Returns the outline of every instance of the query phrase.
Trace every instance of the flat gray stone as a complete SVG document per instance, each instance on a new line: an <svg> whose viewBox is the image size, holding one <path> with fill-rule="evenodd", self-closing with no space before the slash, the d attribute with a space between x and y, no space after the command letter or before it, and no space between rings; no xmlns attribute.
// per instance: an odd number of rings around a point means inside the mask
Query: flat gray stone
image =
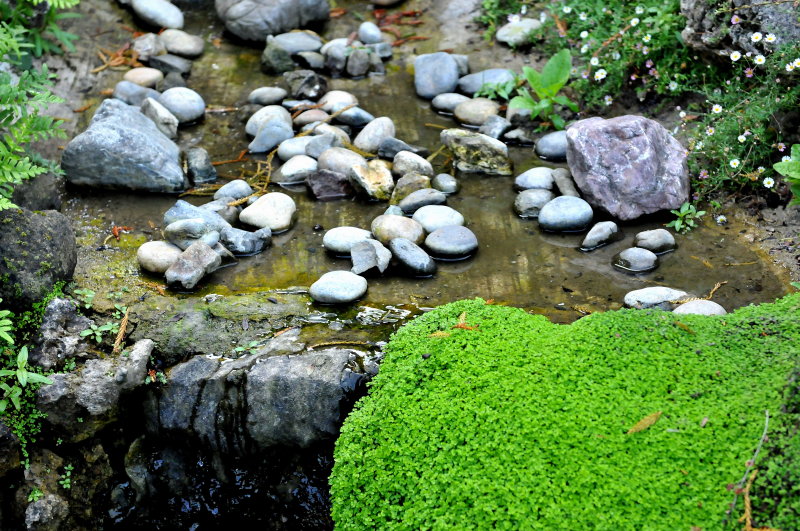
<svg viewBox="0 0 800 531"><path fill-rule="evenodd" d="M352 302L363 296L366 292L368 287L367 282L364 278L349 271L333 271L325 274L310 287L309 293L313 300L320 303L329 304L344 304Z"/></svg>
<svg viewBox="0 0 800 531"><path fill-rule="evenodd" d="M437 174L431 181L431 187L432 187L448 195L457 193L460 187L457 179L451 175L447 174Z"/></svg>
<svg viewBox="0 0 800 531"><path fill-rule="evenodd" d="M142 105L147 98L152 98L157 100L160 96L159 92L151 88L142 86L127 80L122 80L116 84L112 94L112 98L118 99L129 105L138 106Z"/></svg>
<svg viewBox="0 0 800 531"><path fill-rule="evenodd" d="M542 159L554 162L562 162L567 160L567 136L566 131L556 131L545 135L536 142L535 149L536 154Z"/></svg>
<svg viewBox="0 0 800 531"><path fill-rule="evenodd" d="M377 240L384 244L388 244L392 240L396 238L404 238L416 244L422 243L425 236L425 232L422 226L418 222L400 215L383 214L374 219L371 225L371 231Z"/></svg>
<svg viewBox="0 0 800 531"><path fill-rule="evenodd" d="M585 230L591 222L593 217L593 212L591 206L585 201L579 198L568 196L559 196L543 206L539 214L539 225L543 230L555 232L573 232Z"/></svg>
<svg viewBox="0 0 800 531"><path fill-rule="evenodd" d="M515 79L515 75L511 70L500 68L493 68L470 74L464 76L459 79L457 84L459 91L471 96L481 88L485 84L491 84L504 83Z"/></svg>
<svg viewBox="0 0 800 531"><path fill-rule="evenodd" d="M165 0L130 0L131 7L138 17L149 24L155 27L181 29L184 24L184 19L183 14L179 8L173 4Z"/></svg>
<svg viewBox="0 0 800 531"><path fill-rule="evenodd" d="M247 99L248 102L265 106L277 104L287 97L288 93L285 89L278 87L260 87L250 92Z"/></svg>
<svg viewBox="0 0 800 531"><path fill-rule="evenodd" d="M309 31L294 31L292 32L284 33L277 35L267 37L267 42L273 42L291 54L297 54L301 52L318 52L322 47L323 43L321 38L317 35Z"/></svg>
<svg viewBox="0 0 800 531"><path fill-rule="evenodd" d="M225 184L216 191L213 197L215 200L225 198L229 198L233 200L241 199L248 196L252 195L254 192L251 186L245 181L241 179L236 179Z"/></svg>
<svg viewBox="0 0 800 531"><path fill-rule="evenodd" d="M435 257L447 259L457 259L466 257L474 253L478 248L478 240L474 233L466 227L462 226L447 226L438 229L428 235L425 241L425 246L431 253Z"/></svg>
<svg viewBox="0 0 800 531"><path fill-rule="evenodd" d="M627 293L624 298L624 304L629 307L638 309L651 308L656 308L670 311L677 305L671 301L676 301L689 297L688 293L684 291L661 286L655 286L632 291Z"/></svg>
<svg viewBox="0 0 800 531"><path fill-rule="evenodd" d="M240 256L253 255L261 252L270 245L272 234L270 228L263 228L253 232L243 230L235 228L226 228L220 234L220 242L235 255Z"/></svg>
<svg viewBox="0 0 800 531"><path fill-rule="evenodd" d="M160 39L169 54L175 54L180 56L193 58L202 55L204 48L204 41L201 37L187 33L179 29L166 29L158 35Z"/></svg>
<svg viewBox="0 0 800 531"><path fill-rule="evenodd" d="M202 97L196 92L188 88L176 87L165 91L158 97L158 102L177 118L180 123L186 123L195 121L203 117L205 113L205 103Z"/></svg>
<svg viewBox="0 0 800 531"><path fill-rule="evenodd" d="M457 93L449 92L451 93L442 93L433 98L431 104L434 109L440 112L452 114L457 106L462 103L470 100L470 97Z"/></svg>
<svg viewBox="0 0 800 531"><path fill-rule="evenodd" d="M520 217L530 219L537 219L543 206L553 200L554 196L550 190L537 188L532 188L519 193L515 199L514 206L514 210Z"/></svg>
<svg viewBox="0 0 800 531"><path fill-rule="evenodd" d="M456 210L450 207L442 205L427 205L421 207L413 214L412 219L420 224L427 233L431 233L442 227L463 225L465 220L462 214Z"/></svg>
<svg viewBox="0 0 800 531"><path fill-rule="evenodd" d="M655 229L639 232L634 238L634 246L650 250L656 254L661 254L672 251L676 248L676 243L673 235L665 229Z"/></svg>
<svg viewBox="0 0 800 531"><path fill-rule="evenodd" d="M726 315L727 313L724 307L715 302L708 300L694 300L682 304L673 310L673 313L679 314L713 315Z"/></svg>
<svg viewBox="0 0 800 531"><path fill-rule="evenodd" d="M176 262L183 251L174 244L160 240L147 242L141 245L137 251L137 260L141 268L147 271L157 274L164 274L169 267Z"/></svg>
<svg viewBox="0 0 800 531"><path fill-rule="evenodd" d="M443 205L446 201L446 195L439 191L432 188L425 188L411 193L401 200L398 204L405 214L414 214L420 208L430 205Z"/></svg>
<svg viewBox="0 0 800 531"><path fill-rule="evenodd" d="M389 241L389 248L399 267L405 273L415 277L429 277L436 273L437 266L434 260L420 247L410 240L403 238L395 238Z"/></svg>
<svg viewBox="0 0 800 531"><path fill-rule="evenodd" d="M370 231L356 227L348 226L340 226L327 231L323 237L323 245L326 250L339 256L349 256L354 245L361 242L372 239L372 234Z"/></svg>
<svg viewBox="0 0 800 531"><path fill-rule="evenodd" d="M278 192L272 192L262 196L241 212L239 217L241 222L260 228L269 227L274 234L288 230L293 224L296 218L296 205L293 199L288 195Z"/></svg>
<svg viewBox="0 0 800 531"><path fill-rule="evenodd" d="M521 190L537 189L552 190L554 184L553 171L551 168L543 167L535 167L524 172L515 178L514 185L516 189Z"/></svg>
<svg viewBox="0 0 800 531"><path fill-rule="evenodd" d="M581 244L580 249L583 251L590 251L607 244L615 240L619 234L619 230L617 224L611 221L597 222L589 231Z"/></svg>
<svg viewBox="0 0 800 531"><path fill-rule="evenodd" d="M658 257L652 252L646 249L637 247L633 247L624 250L613 257L612 264L614 267L625 272L636 273L648 272L657 268L659 264Z"/></svg>

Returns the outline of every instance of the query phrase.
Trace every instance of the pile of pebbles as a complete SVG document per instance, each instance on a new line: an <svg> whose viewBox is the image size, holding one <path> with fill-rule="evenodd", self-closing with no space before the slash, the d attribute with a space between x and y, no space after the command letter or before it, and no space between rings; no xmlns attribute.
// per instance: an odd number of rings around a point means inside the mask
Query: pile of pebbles
<svg viewBox="0 0 800 531"><path fill-rule="evenodd" d="M385 75L384 61L388 60L393 56L392 44L384 38L380 29L375 23L364 21L352 36L333 39L326 42L315 32L308 30L294 31L268 37L266 45L261 57L261 67L266 74L281 74L300 68L327 72L334 77L348 76L354 78L359 78L369 75Z"/></svg>

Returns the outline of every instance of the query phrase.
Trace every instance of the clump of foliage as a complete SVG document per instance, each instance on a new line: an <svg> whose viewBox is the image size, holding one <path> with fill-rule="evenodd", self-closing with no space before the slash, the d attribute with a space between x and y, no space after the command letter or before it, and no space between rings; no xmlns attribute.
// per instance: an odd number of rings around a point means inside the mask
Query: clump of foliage
<svg viewBox="0 0 800 531"><path fill-rule="evenodd" d="M781 433L797 419L781 409L790 375L797 370L800 333L800 295L794 294L770 304L742 308L726 316L677 315L663 311L633 310L593 314L570 325L558 325L518 309L489 305L479 299L448 304L425 315L398 331L388 345L381 371L345 423L335 449L335 464L331 478L332 514L338 529L687 529L721 529L743 512L741 493L732 515L726 514L763 434L769 410L769 437ZM800 476L787 478L797 486Z"/></svg>
<svg viewBox="0 0 800 531"><path fill-rule="evenodd" d="M25 180L46 172L61 172L56 163L44 159L29 149L29 143L55 137L64 138L65 134L60 127L61 121L41 114L49 104L63 101L49 92L52 86L51 77L45 64L41 70L22 70L18 76L6 71L0 70L0 210L16 206L10 200L14 186ZM27 30L0 21L0 61L7 61L12 64L19 64L23 53L31 45L21 41Z"/></svg>
<svg viewBox="0 0 800 531"><path fill-rule="evenodd" d="M787 159L773 165L774 170L783 176L791 188L793 199L792 203L796 204L800 203L800 144L794 144L791 149L791 154L788 161Z"/></svg>
<svg viewBox="0 0 800 531"><path fill-rule="evenodd" d="M65 12L61 10L73 8L79 4L81 0L13 0L0 3L0 19L7 21L10 26L25 30L22 37L27 50L36 57L40 57L44 54L58 54L63 53L63 48L70 52L75 50L73 43L79 37L60 28L58 23L66 19L78 17L77 13Z"/></svg>
<svg viewBox="0 0 800 531"><path fill-rule="evenodd" d="M674 228L676 232L681 233L688 232L697 226L697 222L707 213L705 211L699 210L692 203L684 202L679 209L669 211L676 216L676 219L667 224L666 227Z"/></svg>
<svg viewBox="0 0 800 531"><path fill-rule="evenodd" d="M574 112L578 110L577 104L564 95L559 93L569 79L571 66L571 56L569 50L563 49L548 60L541 73L530 67L523 67L523 74L529 86L535 92L536 98L535 100L526 87L518 88L518 95L509 102L510 107L530 110L532 119L539 117L552 123L556 129L563 130L566 123L563 117L558 114L556 107L558 105L566 107Z"/></svg>

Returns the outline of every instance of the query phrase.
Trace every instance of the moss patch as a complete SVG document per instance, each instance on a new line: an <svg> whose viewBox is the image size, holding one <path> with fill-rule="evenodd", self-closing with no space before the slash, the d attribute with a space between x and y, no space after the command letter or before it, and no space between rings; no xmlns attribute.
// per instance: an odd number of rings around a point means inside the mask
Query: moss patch
<svg viewBox="0 0 800 531"><path fill-rule="evenodd" d="M346 420L334 454L336 462L331 479L334 518L338 529L646 529L720 529L733 495L728 486L741 478L764 430L765 410L771 411L770 433L778 433L791 423L793 416L781 411L788 379L800 359L800 295L791 295L772 304L747 307L727 316L710 317L627 310L592 315L570 325L558 325L513 308L486 305L481 299L445 305L401 329L387 347L386 358L369 394ZM660 411L657 422L642 432L627 434L641 419Z"/></svg>

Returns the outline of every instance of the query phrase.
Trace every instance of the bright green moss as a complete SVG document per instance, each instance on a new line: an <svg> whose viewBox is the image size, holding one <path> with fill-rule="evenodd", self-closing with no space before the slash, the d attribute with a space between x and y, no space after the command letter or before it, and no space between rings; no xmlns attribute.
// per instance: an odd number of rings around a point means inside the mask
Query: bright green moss
<svg viewBox="0 0 800 531"><path fill-rule="evenodd" d="M765 409L771 411L770 433L784 432L793 416L781 411L789 377L800 359L800 295L791 295L772 304L744 308L724 317L680 316L658 311L622 311L591 315L571 325L557 325L514 308L487 305L481 300L455 302L428 313L400 330L387 347L386 358L368 396L360 401L345 423L337 443L331 485L334 520L340 530L393 529L691 529L720 529L733 494L726 486L740 480L764 429ZM626 431L644 417L658 411L664 412L656 424L643 432L627 435ZM463 311L472 330L453 329ZM449 332L449 337L429 337L435 331Z"/></svg>

